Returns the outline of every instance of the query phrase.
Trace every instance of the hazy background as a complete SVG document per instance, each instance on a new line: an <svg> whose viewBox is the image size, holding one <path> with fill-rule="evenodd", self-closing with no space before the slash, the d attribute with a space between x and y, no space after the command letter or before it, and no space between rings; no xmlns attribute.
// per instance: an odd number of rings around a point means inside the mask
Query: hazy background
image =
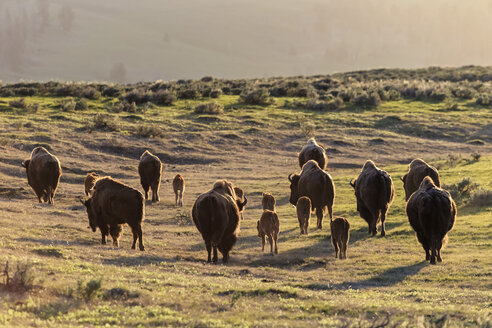
<svg viewBox="0 0 492 328"><path fill-rule="evenodd" d="M199 78L207 75L228 78L304 75L383 67L457 66L470 64L492 65L492 0L399 0L154 0L0 0L0 79L4 82L23 80L57 80L130 82L162 79Z"/></svg>

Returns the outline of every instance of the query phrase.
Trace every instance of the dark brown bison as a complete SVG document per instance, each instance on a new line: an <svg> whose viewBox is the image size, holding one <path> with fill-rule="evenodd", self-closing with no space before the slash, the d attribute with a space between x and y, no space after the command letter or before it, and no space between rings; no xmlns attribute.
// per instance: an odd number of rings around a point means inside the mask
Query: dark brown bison
<svg viewBox="0 0 492 328"><path fill-rule="evenodd" d="M262 196L262 206L263 210L269 209L267 210L275 211L276 201L275 197L272 194L268 193L263 193Z"/></svg>
<svg viewBox="0 0 492 328"><path fill-rule="evenodd" d="M126 223L130 226L133 234L133 240L132 249L135 249L137 238L139 239L139 248L142 252L144 248L142 237L142 230L141 225L145 215L145 206L142 193L137 190L109 177L105 177L97 180L92 197L81 201L86 207L89 219L90 228L95 232L98 226L102 236L102 244L106 244L106 238L110 232L113 239L113 245L119 246L119 239L122 229L122 225Z"/></svg>
<svg viewBox="0 0 492 328"><path fill-rule="evenodd" d="M240 202L237 204L242 203L245 201L245 197L243 189L239 187L234 187L234 190L236 194L237 200ZM240 219L243 220L243 215L245 208L245 206L241 206L243 207L240 210ZM245 202L244 204L246 204Z"/></svg>
<svg viewBox="0 0 492 328"><path fill-rule="evenodd" d="M208 255L207 262L218 262L217 249L223 254L223 263L227 263L229 259L229 253L236 241L239 232L240 224L240 212L248 202L244 196L244 202L238 199L231 183L225 180L216 182L211 190L199 196L195 202L192 209L192 218L194 223L204 239ZM213 258L210 257L213 248Z"/></svg>
<svg viewBox="0 0 492 328"><path fill-rule="evenodd" d="M311 209L316 211L318 229L322 229L322 224L323 216L327 209L331 219L333 216L333 206L335 195L335 189L333 181L330 175L319 167L318 163L313 160L309 160L303 166L300 174L291 174L288 178L291 183L290 187L291 191L290 200L291 204L296 205L299 197L306 196L311 199Z"/></svg>
<svg viewBox="0 0 492 328"><path fill-rule="evenodd" d="M418 189L423 179L427 176L431 177L434 183L437 187L441 186L439 174L436 168L427 164L426 162L421 159L414 159L409 165L409 170L402 178L403 183L405 192L406 202L409 199L413 192Z"/></svg>
<svg viewBox="0 0 492 328"><path fill-rule="evenodd" d="M299 154L299 164L301 169L305 163L310 160L315 160L318 164L321 169L325 170L327 165L328 161L326 154L325 149L316 142L315 137L308 140L306 145L304 146Z"/></svg>
<svg viewBox="0 0 492 328"><path fill-rule="evenodd" d="M394 198L394 187L391 177L387 172L376 167L372 161L368 160L364 165L358 178L349 183L355 190L355 194L357 201L357 210L362 218L368 223L369 229L369 234L377 235L377 225L381 220L381 236L385 236L385 220L388 209Z"/></svg>
<svg viewBox="0 0 492 328"><path fill-rule="evenodd" d="M258 235L262 241L262 251L264 251L265 245L265 237L267 237L270 245L271 251L270 249L271 254L278 254L278 249L277 245L279 230L279 220L278 215L276 212L269 210L264 210L261 216L260 220L257 221L257 227Z"/></svg>
<svg viewBox="0 0 492 328"><path fill-rule="evenodd" d="M58 158L50 153L43 147L39 146L32 150L30 159L27 159L22 162L22 166L26 169L28 184L32 187L38 198L39 203L46 202L50 204L54 204L54 196L56 192L62 172Z"/></svg>
<svg viewBox="0 0 492 328"><path fill-rule="evenodd" d="M99 177L99 175L98 174L94 172L89 172L91 173L88 173L84 181L85 188L85 192L86 196L89 196L91 191L93 188L96 182L96 181Z"/></svg>
<svg viewBox="0 0 492 328"><path fill-rule="evenodd" d="M152 202L159 202L159 189L161 181L162 163L158 157L152 154L147 150L141 155L138 170L140 176L141 184L144 190L145 194L145 199L148 200L149 187L152 191Z"/></svg>
<svg viewBox="0 0 492 328"><path fill-rule="evenodd" d="M426 254L426 260L430 260L430 264L436 264L436 256L438 262L442 262L441 253L441 249L447 240L447 234L454 226L457 210L455 203L448 192L436 186L431 177L425 177L421 183L419 188L411 195L406 207L406 211L411 227L415 230L418 240L422 245Z"/></svg>
<svg viewBox="0 0 492 328"><path fill-rule="evenodd" d="M174 177L173 182L173 188L175 195L175 205L178 206L183 206L183 194L185 190L185 181L182 175L178 174Z"/></svg>
<svg viewBox="0 0 492 328"><path fill-rule="evenodd" d="M331 239L335 252L335 258L343 259L347 259L347 250L349 238L350 223L344 217L338 217L331 221L330 220L331 235Z"/></svg>
<svg viewBox="0 0 492 328"><path fill-rule="evenodd" d="M311 211L311 201L308 197L304 196L298 198L298 200L296 206L296 210L300 228L300 233L303 234L308 234L309 223L310 219Z"/></svg>

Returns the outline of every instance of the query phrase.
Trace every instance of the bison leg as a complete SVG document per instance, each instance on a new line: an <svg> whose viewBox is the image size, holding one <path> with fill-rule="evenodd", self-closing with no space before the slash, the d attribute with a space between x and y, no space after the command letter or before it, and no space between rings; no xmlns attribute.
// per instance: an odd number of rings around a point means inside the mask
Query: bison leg
<svg viewBox="0 0 492 328"><path fill-rule="evenodd" d="M178 191L176 191L175 194L175 206L178 206L179 202L178 204L179 195L178 197Z"/></svg>
<svg viewBox="0 0 492 328"><path fill-rule="evenodd" d="M141 182L142 186L144 190L145 196L145 200L149 200L148 199L149 190L150 186L142 181Z"/></svg>
<svg viewBox="0 0 492 328"><path fill-rule="evenodd" d="M113 240L113 246L118 247L119 247L119 239L121 235L122 229L123 228L119 225L111 225L110 228L110 234Z"/></svg>
<svg viewBox="0 0 492 328"><path fill-rule="evenodd" d="M223 255L223 264L224 264L228 263L229 259L229 251L226 251Z"/></svg>
<svg viewBox="0 0 492 328"><path fill-rule="evenodd" d="M347 246L348 242L346 241L342 243L343 249L343 258L346 259L347 257Z"/></svg>
<svg viewBox="0 0 492 328"><path fill-rule="evenodd" d="M183 191L178 192L180 193L179 200L180 198L179 202L179 206L182 207L183 205Z"/></svg>
<svg viewBox="0 0 492 328"><path fill-rule="evenodd" d="M438 262L442 262L441 254L441 250L439 248L437 251L437 260Z"/></svg>
<svg viewBox="0 0 492 328"><path fill-rule="evenodd" d="M302 234L300 235L304 234L304 223L302 219L299 219L300 234Z"/></svg>
<svg viewBox="0 0 492 328"><path fill-rule="evenodd" d="M386 209L382 209L384 210L381 210L381 230L382 228L381 232L381 236L385 236L386 235L385 226L386 213Z"/></svg>
<svg viewBox="0 0 492 328"><path fill-rule="evenodd" d="M106 225L102 224L99 226L101 233L102 239L101 243L102 245L106 245L107 243L107 237L109 233L109 227Z"/></svg>
<svg viewBox="0 0 492 328"><path fill-rule="evenodd" d="M265 236L263 233L261 237L262 241L262 252L264 252L265 244L266 240L265 242Z"/></svg>
<svg viewBox="0 0 492 328"><path fill-rule="evenodd" d="M213 246L213 255L212 262L215 263L219 260L218 259L217 246ZM224 258L225 260L225 256L224 254Z"/></svg>
<svg viewBox="0 0 492 328"><path fill-rule="evenodd" d="M275 254L278 254L278 248L277 244L278 238L278 233L275 233L274 238L275 245L275 249L274 250Z"/></svg>
<svg viewBox="0 0 492 328"><path fill-rule="evenodd" d="M338 253L339 251L337 242L333 236L332 234L331 238L332 242L335 252L335 258L338 258Z"/></svg>
<svg viewBox="0 0 492 328"><path fill-rule="evenodd" d="M207 242L206 243L206 247L208 255L207 259L207 263L210 263L211 261L211 254L212 248L211 243Z"/></svg>
<svg viewBox="0 0 492 328"><path fill-rule="evenodd" d="M437 244L435 240L432 240L431 243L431 249L430 264L436 264L436 244Z"/></svg>
<svg viewBox="0 0 492 328"><path fill-rule="evenodd" d="M152 188L153 197L153 201L158 202L159 202L160 198L159 200L159 187L158 185L154 185Z"/></svg>
<svg viewBox="0 0 492 328"><path fill-rule="evenodd" d="M322 229L323 212L323 209L321 208L316 208L317 223L317 227L318 229Z"/></svg>
<svg viewBox="0 0 492 328"><path fill-rule="evenodd" d="M143 244L142 233L141 225L139 223L136 227L137 231L137 233L139 241L139 249L140 251L144 251L145 249Z"/></svg>
<svg viewBox="0 0 492 328"><path fill-rule="evenodd" d="M270 252L273 256L274 253L273 248L273 239L271 234L269 234L268 237L268 239L270 246L271 249Z"/></svg>

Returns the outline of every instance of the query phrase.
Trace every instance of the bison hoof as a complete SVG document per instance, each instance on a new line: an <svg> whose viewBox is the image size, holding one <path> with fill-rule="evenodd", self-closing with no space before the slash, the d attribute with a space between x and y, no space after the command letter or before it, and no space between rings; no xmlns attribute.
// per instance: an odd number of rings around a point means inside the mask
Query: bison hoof
<svg viewBox="0 0 492 328"><path fill-rule="evenodd" d="M141 246L139 247L140 251L144 251L145 249L145 247L143 246Z"/></svg>
<svg viewBox="0 0 492 328"><path fill-rule="evenodd" d="M134 244L131 248L131 249L135 249L136 248Z"/></svg>
<svg viewBox="0 0 492 328"><path fill-rule="evenodd" d="M381 236L383 236L383 238L386 234L386 232L385 231L381 231Z"/></svg>

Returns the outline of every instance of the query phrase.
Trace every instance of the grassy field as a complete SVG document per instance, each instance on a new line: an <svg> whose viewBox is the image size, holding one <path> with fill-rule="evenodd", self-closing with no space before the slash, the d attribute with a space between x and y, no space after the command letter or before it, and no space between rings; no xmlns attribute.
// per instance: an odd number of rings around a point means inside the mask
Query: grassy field
<svg viewBox="0 0 492 328"><path fill-rule="evenodd" d="M25 292L0 291L0 325L5 326L192 326L197 327L248 326L326 326L365 327L400 326L419 327L490 326L492 322L492 206L490 200L492 185L492 115L490 109L480 107L470 100L456 100L459 108L449 111L444 103L402 100L385 102L377 108L363 109L348 106L336 111L316 112L290 108L293 98L276 98L270 106L252 106L241 103L238 96L223 96L216 101L225 108L222 114L195 114L193 108L207 99L180 100L170 107L151 106L138 113L107 113L114 99L88 100L89 109L82 111L62 111L57 105L63 98L45 97L26 98L27 103L39 103L38 110L15 109L8 105L14 98L0 98L0 266L8 260L12 275L18 265L28 267L34 286ZM100 234L90 231L85 210L78 200L83 194L83 178L89 170L112 176L140 190L137 168L139 156L147 148L165 162L160 204L147 203L143 234L146 252L130 250L131 235L127 226L118 249L100 245ZM457 220L443 255L444 262L433 267L424 261L425 255L407 221L401 178L412 158L421 157L439 168L443 183L449 187L470 177L470 196L462 190ZM298 170L297 153L312 134L327 146L329 159L328 170L336 184L335 215L346 217L352 225L347 260L335 260L329 230L316 230L312 219L309 235L300 235L294 207L289 204L289 174ZM198 195L210 189L216 179L226 178L244 189L249 200L241 226L241 232L228 265L207 265L204 243L189 217L191 206ZM392 175L396 190L396 197L387 217L387 237L368 237L366 224L358 215L350 179L356 177L366 159L371 159ZM45 146L61 160L63 173L54 206L38 205L20 164L37 144ZM261 216L261 192L271 192L276 198L280 220L279 255L273 256L261 252L261 243L256 231L256 221ZM171 182L176 173L182 173L187 182L183 208L175 208ZM480 202L476 194L490 195Z"/></svg>

